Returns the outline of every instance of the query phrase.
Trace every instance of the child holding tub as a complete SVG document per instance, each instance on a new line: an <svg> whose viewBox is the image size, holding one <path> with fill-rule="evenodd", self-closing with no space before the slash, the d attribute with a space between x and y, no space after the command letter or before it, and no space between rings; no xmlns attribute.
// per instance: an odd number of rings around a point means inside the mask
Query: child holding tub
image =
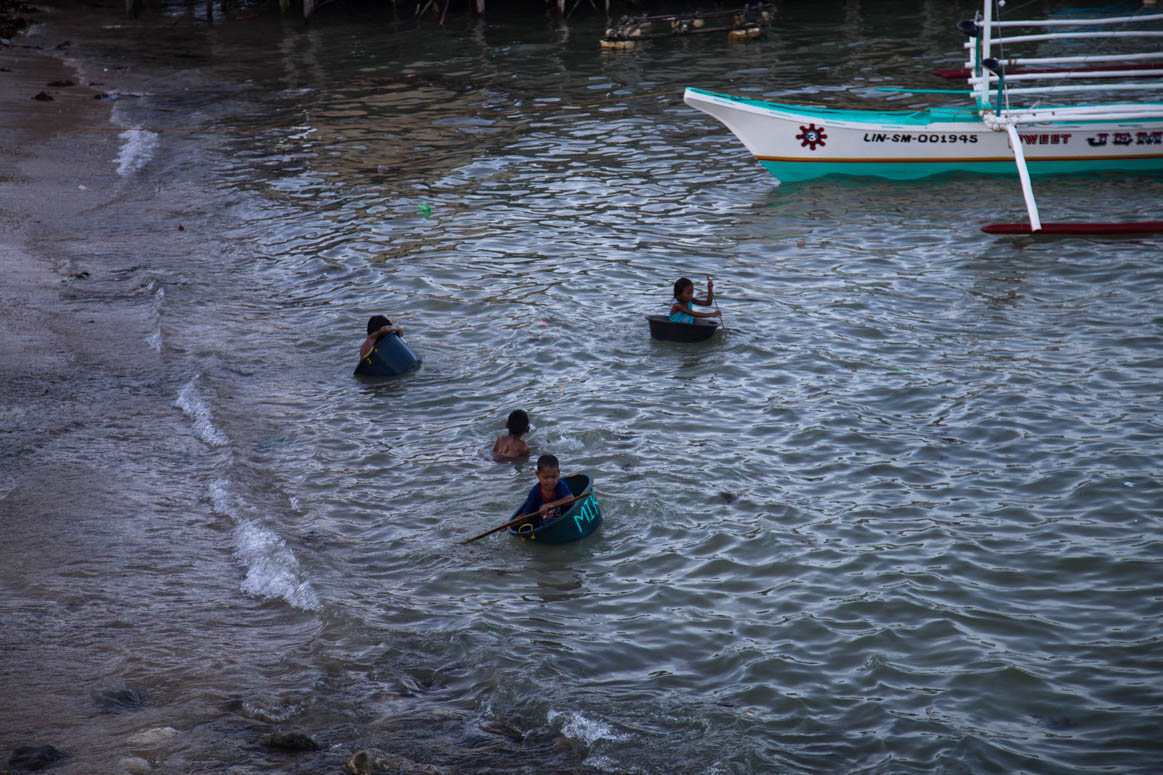
<svg viewBox="0 0 1163 775"><path fill-rule="evenodd" d="M367 337L360 348L360 360L366 358L371 352L379 340L384 336L391 334L402 335L402 329L396 326L392 326L389 319L382 315L375 315L370 318L367 324Z"/></svg>
<svg viewBox="0 0 1163 775"><path fill-rule="evenodd" d="M674 283L674 298L670 310L669 321L681 323L693 323L695 318L721 317L721 311L703 312L695 310L692 305L710 306L714 303L713 290L713 280L707 275L707 294L705 299L695 299L693 282L689 278L682 277Z"/></svg>
<svg viewBox="0 0 1163 775"><path fill-rule="evenodd" d="M544 454L538 458L536 472L538 483L533 486L521 510L522 515L536 515L537 519L532 521L535 528L559 515L560 506L574 497L569 488L560 477L560 469L558 460L554 455Z"/></svg>
<svg viewBox="0 0 1163 775"><path fill-rule="evenodd" d="M528 445L520 437L528 432L530 425L527 413L522 410L514 410L508 417L506 424L507 433L500 435L496 441L491 453L497 458L512 459L523 457L529 454Z"/></svg>

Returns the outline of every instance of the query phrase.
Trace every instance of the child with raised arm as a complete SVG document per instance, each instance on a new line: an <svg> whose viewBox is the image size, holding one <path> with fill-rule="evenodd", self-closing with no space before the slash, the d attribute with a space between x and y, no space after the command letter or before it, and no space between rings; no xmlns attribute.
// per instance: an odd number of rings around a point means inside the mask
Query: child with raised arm
<svg viewBox="0 0 1163 775"><path fill-rule="evenodd" d="M492 450L493 457L508 459L513 459L523 457L529 454L529 449L526 443L519 437L528 432L530 426L527 413L522 410L514 410L508 417L506 424L507 433L498 437Z"/></svg>
<svg viewBox="0 0 1163 775"><path fill-rule="evenodd" d="M366 358L381 338L389 334L402 334L402 329L391 325L390 320L382 315L375 315L370 318L367 325L367 337L360 348L360 360Z"/></svg>
<svg viewBox="0 0 1163 775"><path fill-rule="evenodd" d="M538 483L533 486L521 510L521 515L536 514L538 519L532 521L535 528L558 516L562 504L574 497L568 486L561 480L558 460L554 455L544 454L538 458L536 472Z"/></svg>
<svg viewBox="0 0 1163 775"><path fill-rule="evenodd" d="M683 323L693 323L695 318L721 317L721 313L718 309L713 312L703 312L694 310L693 305L710 306L714 303L713 290L713 281L709 275L707 281L707 295L705 299L695 298L693 283L690 279L683 277L676 281L674 285L674 298L670 310L669 321Z"/></svg>

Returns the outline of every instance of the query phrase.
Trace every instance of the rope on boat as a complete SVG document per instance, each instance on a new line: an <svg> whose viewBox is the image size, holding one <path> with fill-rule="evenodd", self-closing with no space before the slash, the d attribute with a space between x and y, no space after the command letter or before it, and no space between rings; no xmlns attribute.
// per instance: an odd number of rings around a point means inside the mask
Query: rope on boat
<svg viewBox="0 0 1163 775"><path fill-rule="evenodd" d="M774 16L774 3L748 3L741 9L703 13L659 15L652 16L622 17L616 26L607 29L605 35L599 42L603 48L620 48L633 46L639 41L705 33L726 32L731 40L742 40L760 37Z"/></svg>

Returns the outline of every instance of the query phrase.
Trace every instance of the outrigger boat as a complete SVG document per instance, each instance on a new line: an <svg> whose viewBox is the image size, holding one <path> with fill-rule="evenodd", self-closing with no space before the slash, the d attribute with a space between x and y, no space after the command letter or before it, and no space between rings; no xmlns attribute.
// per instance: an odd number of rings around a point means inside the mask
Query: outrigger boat
<svg viewBox="0 0 1163 775"><path fill-rule="evenodd" d="M1163 96L1159 65L1163 60L1163 13L1100 18L1078 18L1035 21L999 21L993 17L993 0L985 0L981 14L956 26L969 37L968 83L975 105L962 107L936 107L920 110L858 110L777 103L686 88L683 101L721 121L775 178L789 182L808 181L828 175L872 176L897 180L912 180L949 172L1019 175L1030 223L983 226L989 233L1138 233L1163 231L1163 221L1076 224L1042 223L1033 194L1030 176L1111 171L1152 172L1163 170L1163 101L1043 106L1044 95L1140 92ZM1015 57L1001 47L1094 39L1146 40L1153 44L1143 52L1026 57ZM1002 30L1035 27L1053 30L1002 38ZM1028 98L1035 100L1024 107L1013 103Z"/></svg>

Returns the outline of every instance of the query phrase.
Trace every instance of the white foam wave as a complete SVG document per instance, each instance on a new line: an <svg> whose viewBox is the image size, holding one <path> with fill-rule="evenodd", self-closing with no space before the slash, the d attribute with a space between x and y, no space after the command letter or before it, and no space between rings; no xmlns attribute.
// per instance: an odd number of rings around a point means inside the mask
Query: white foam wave
<svg viewBox="0 0 1163 775"><path fill-rule="evenodd" d="M626 740L627 736L616 733L609 725L604 722L588 719L577 711L562 712L550 710L547 717L550 724L556 724L561 720L560 728L562 735L568 738L582 741L587 745L591 745L596 741L602 739L614 741Z"/></svg>
<svg viewBox="0 0 1163 775"><path fill-rule="evenodd" d="M230 491L228 481L219 479L210 485L210 495L213 510L217 513L226 515L234 519L238 519L239 515L238 508Z"/></svg>
<svg viewBox="0 0 1163 775"><path fill-rule="evenodd" d="M139 171L152 158L158 144L158 134L152 131L139 129L129 129L119 134L123 142L116 162L118 173L124 180Z"/></svg>
<svg viewBox="0 0 1163 775"><path fill-rule="evenodd" d="M586 445L585 440L576 436L569 436L558 434L555 438L551 438L552 448L562 451L579 451L585 449Z"/></svg>
<svg viewBox="0 0 1163 775"><path fill-rule="evenodd" d="M308 582L301 579L298 560L282 538L270 530L250 520L241 520L235 532L235 553L246 569L246 575L241 585L242 591L259 597L284 599L293 606L305 610L316 610L320 607L318 598Z"/></svg>
<svg viewBox="0 0 1163 775"><path fill-rule="evenodd" d="M318 610L320 606L318 597L308 581L303 579L299 562L284 539L258 522L243 515L249 504L233 493L228 480L218 480L211 485L210 494L213 510L231 517L236 523L234 534L235 554L245 570L245 576L239 587L243 592L260 598L281 599L301 610Z"/></svg>
<svg viewBox="0 0 1163 775"><path fill-rule="evenodd" d="M152 308L152 314L154 325L153 330L146 339L151 348L158 352L162 349L161 315L165 300L165 293L164 288L159 287L155 290ZM153 285L152 280L150 285Z"/></svg>
<svg viewBox="0 0 1163 775"><path fill-rule="evenodd" d="M198 376L196 375L180 390L177 398L174 403L178 407L192 419L195 431L202 440L208 444L219 447L228 445L229 440L213 423L210 410L204 402L197 388Z"/></svg>

